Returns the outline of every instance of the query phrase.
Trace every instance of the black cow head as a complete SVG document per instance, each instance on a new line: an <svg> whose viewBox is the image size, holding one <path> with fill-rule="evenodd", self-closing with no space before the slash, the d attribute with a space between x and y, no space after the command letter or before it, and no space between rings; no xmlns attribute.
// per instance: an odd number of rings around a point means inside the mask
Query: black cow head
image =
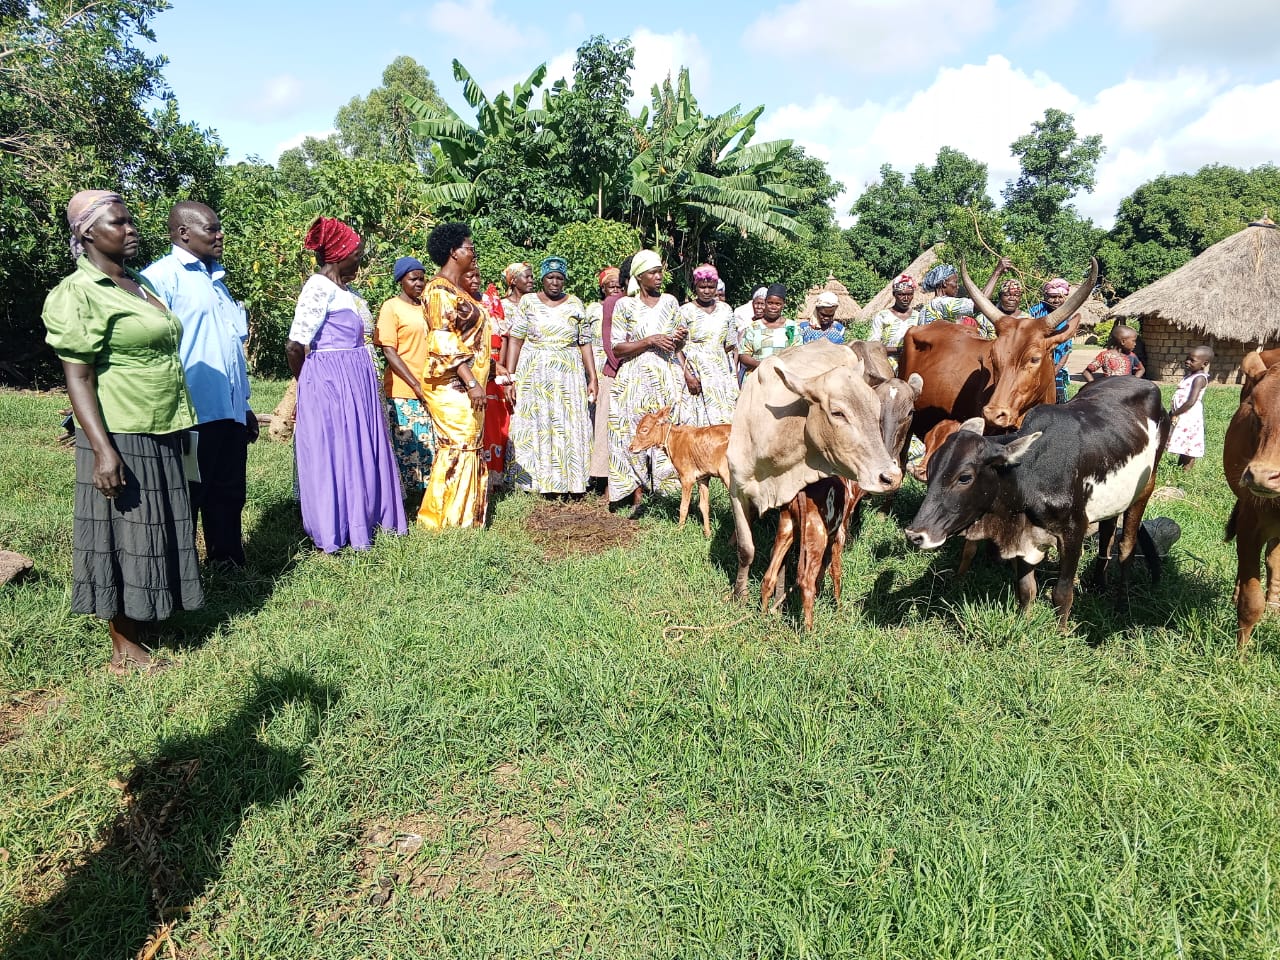
<svg viewBox="0 0 1280 960"><path fill-rule="evenodd" d="M989 511L995 503L1006 471L1018 463L1041 436L1040 432L1018 437L1006 443L982 436L984 421L981 416L967 421L942 444L929 463L927 493L918 511L905 533L908 540L920 549L934 549L941 546L949 536L962 532Z"/></svg>

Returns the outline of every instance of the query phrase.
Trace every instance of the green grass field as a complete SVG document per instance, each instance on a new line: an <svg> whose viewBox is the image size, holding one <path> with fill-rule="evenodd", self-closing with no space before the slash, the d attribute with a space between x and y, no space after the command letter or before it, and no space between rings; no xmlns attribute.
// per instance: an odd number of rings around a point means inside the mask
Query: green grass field
<svg viewBox="0 0 1280 960"><path fill-rule="evenodd" d="M909 549L900 531L922 496L910 480L889 517L871 511L846 554L844 607L822 596L813 633L797 631L797 610L767 618L725 600L733 565L727 500L717 490L710 545L695 524L676 530L673 501L647 515L629 543L582 554L545 504L520 495L499 502L491 530L382 538L368 554L318 555L304 537L290 493L290 448L262 442L251 451L247 575L208 574L206 609L174 619L156 641L177 665L156 677L111 678L104 626L70 614L72 452L54 443L61 396L0 392L0 545L34 557L37 575L0 593L0 958L206 957L230 958L547 957L1280 958L1280 634L1265 621L1246 660L1236 657L1230 592L1235 553L1221 538L1231 499L1221 475L1220 445L1238 390L1208 392L1209 457L1185 478L1169 461L1160 479L1188 496L1151 503L1147 516L1173 516L1184 529L1159 586L1137 565L1128 599L1079 591L1072 634L1061 635L1045 598L1025 620L1016 613L1008 571L985 560L962 585L951 581L959 545L926 555ZM282 385L256 384L258 407L269 408Z"/></svg>

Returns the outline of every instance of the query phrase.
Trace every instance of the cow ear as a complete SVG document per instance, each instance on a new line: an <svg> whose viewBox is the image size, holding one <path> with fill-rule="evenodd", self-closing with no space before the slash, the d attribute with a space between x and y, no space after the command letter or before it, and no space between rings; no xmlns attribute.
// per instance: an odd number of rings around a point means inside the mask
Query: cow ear
<svg viewBox="0 0 1280 960"><path fill-rule="evenodd" d="M912 392L914 398L918 398L923 390L923 377L917 372L913 372L908 379L907 383Z"/></svg>
<svg viewBox="0 0 1280 960"><path fill-rule="evenodd" d="M957 432L963 431L975 433L981 436L985 428L985 420L981 417L975 417L967 420L962 423Z"/></svg>
<svg viewBox="0 0 1280 960"><path fill-rule="evenodd" d="M773 367L774 371L789 390L812 404L821 404L821 395L813 388L812 379L801 377L788 369L782 361L776 361Z"/></svg>
<svg viewBox="0 0 1280 960"><path fill-rule="evenodd" d="M997 458L999 465L1008 466L1014 466L1020 462L1035 442L1042 436L1042 432L1039 431L1017 439L1006 445Z"/></svg>

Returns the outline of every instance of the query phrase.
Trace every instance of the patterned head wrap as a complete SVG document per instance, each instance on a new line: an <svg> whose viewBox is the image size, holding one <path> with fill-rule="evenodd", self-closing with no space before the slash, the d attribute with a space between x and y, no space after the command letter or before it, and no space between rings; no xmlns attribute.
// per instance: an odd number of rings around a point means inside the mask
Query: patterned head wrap
<svg viewBox="0 0 1280 960"><path fill-rule="evenodd" d="M710 264L704 263L695 268L692 275L692 278L695 284L704 281L711 280L719 282L719 276L718 272L714 266Z"/></svg>
<svg viewBox="0 0 1280 960"><path fill-rule="evenodd" d="M837 307L839 303L837 295L831 291L825 290L817 296L815 303L815 307Z"/></svg>
<svg viewBox="0 0 1280 960"><path fill-rule="evenodd" d="M508 265L503 272L503 279L509 291L513 285L515 278L524 271L532 269L530 264L526 262L515 262Z"/></svg>
<svg viewBox="0 0 1280 960"><path fill-rule="evenodd" d="M1067 280L1060 278L1054 278L1043 285L1042 290L1042 294L1046 297L1056 295L1067 295L1070 290L1070 286Z"/></svg>
<svg viewBox="0 0 1280 960"><path fill-rule="evenodd" d="M1022 282L1016 278L1010 278L999 285L999 294L1003 295L1016 289L1020 295L1023 289Z"/></svg>
<svg viewBox="0 0 1280 960"><path fill-rule="evenodd" d="M656 252L649 250L641 250L632 258L631 269L631 278L628 285L627 294L633 296L639 292L638 276L642 274L663 266L661 258Z"/></svg>
<svg viewBox="0 0 1280 960"><path fill-rule="evenodd" d="M70 242L70 251L73 259L78 259L83 253L83 236L109 206L115 203L124 204L122 197L117 193L105 190L83 190L76 193L68 203L66 213L71 235Z"/></svg>
<svg viewBox="0 0 1280 960"><path fill-rule="evenodd" d="M549 256L542 261L539 266L539 279L543 279L551 274L558 273L567 280L568 274L568 266L567 261L563 258L555 256Z"/></svg>
<svg viewBox="0 0 1280 960"><path fill-rule="evenodd" d="M425 268L421 262L416 258L412 257L400 257L395 262L393 269L393 278L394 282L399 283L405 275L414 270L422 270L425 274Z"/></svg>
<svg viewBox="0 0 1280 960"><path fill-rule="evenodd" d="M904 273L896 278L892 284L892 292L914 291L916 287L916 281L911 275Z"/></svg>
<svg viewBox="0 0 1280 960"><path fill-rule="evenodd" d="M597 279L597 284L600 289L604 288L609 281L613 280L617 281L620 277L620 268L613 266L608 266L599 272Z"/></svg>
<svg viewBox="0 0 1280 960"><path fill-rule="evenodd" d="M336 263L352 255L360 246L361 238L349 225L339 219L320 216L312 223L304 239L304 248L315 252L322 265Z"/></svg>
<svg viewBox="0 0 1280 960"><path fill-rule="evenodd" d="M934 291L940 288L946 280L957 273L956 268L949 264L940 264L928 271L923 280L923 288L927 291Z"/></svg>

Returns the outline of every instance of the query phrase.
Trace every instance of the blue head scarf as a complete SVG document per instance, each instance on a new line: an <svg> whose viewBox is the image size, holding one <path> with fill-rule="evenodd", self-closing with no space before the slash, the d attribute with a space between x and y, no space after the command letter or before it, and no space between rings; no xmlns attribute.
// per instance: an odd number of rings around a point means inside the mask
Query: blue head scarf
<svg viewBox="0 0 1280 960"><path fill-rule="evenodd" d="M421 262L416 258L407 256L398 258L394 263L393 272L393 280L398 284L406 274L414 270L420 270L426 273L425 268Z"/></svg>
<svg viewBox="0 0 1280 960"><path fill-rule="evenodd" d="M539 266L539 278L542 279L553 273L560 273L567 281L568 273L568 265L566 260L560 257L554 256L549 256L542 261Z"/></svg>
<svg viewBox="0 0 1280 960"><path fill-rule="evenodd" d="M938 290L946 280L957 273L956 268L949 264L940 264L931 269L925 276L922 283L923 288L928 291Z"/></svg>

